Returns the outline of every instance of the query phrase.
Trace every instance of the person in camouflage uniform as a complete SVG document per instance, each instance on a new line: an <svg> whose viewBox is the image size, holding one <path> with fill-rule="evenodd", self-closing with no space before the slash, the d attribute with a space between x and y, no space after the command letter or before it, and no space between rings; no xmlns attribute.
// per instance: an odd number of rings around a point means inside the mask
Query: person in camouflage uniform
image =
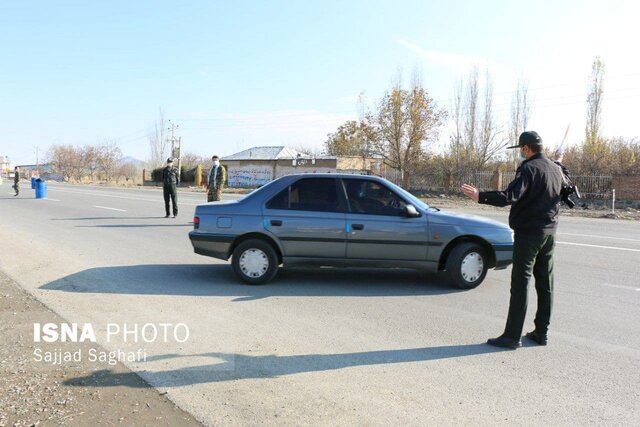
<svg viewBox="0 0 640 427"><path fill-rule="evenodd" d="M217 201L221 201L221 195L222 189L226 180L226 171L225 167L220 164L219 158L216 154L212 158L212 166L208 174L208 185L207 200L208 202Z"/></svg>
<svg viewBox="0 0 640 427"><path fill-rule="evenodd" d="M174 219L178 215L177 196L177 189L176 187L179 182L179 173L177 168L173 167L173 160L169 157L166 167L163 169L162 174L163 189L164 197L166 218L170 217L169 202L171 198L173 208L173 215Z"/></svg>
<svg viewBox="0 0 640 427"><path fill-rule="evenodd" d="M14 183L13 187L15 191L15 195L13 196L18 196L20 191L19 183L20 179L20 171L18 166L16 166L14 170Z"/></svg>

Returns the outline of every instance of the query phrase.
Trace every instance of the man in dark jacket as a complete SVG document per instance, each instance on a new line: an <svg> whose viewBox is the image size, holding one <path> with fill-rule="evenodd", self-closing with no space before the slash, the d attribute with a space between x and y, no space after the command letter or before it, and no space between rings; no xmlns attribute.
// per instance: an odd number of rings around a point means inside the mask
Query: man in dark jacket
<svg viewBox="0 0 640 427"><path fill-rule="evenodd" d="M176 187L179 181L178 169L173 167L173 160L169 158L165 167L162 172L162 177L164 198L166 215L165 218L169 218L170 214L169 205L169 201L171 198L173 210L173 219L177 216L178 212L177 199L177 189Z"/></svg>
<svg viewBox="0 0 640 427"><path fill-rule="evenodd" d="M18 166L16 166L14 170L14 183L13 187L15 191L15 195L13 196L18 196L20 191L20 186L19 188L20 182L20 170Z"/></svg>
<svg viewBox="0 0 640 427"><path fill-rule="evenodd" d="M488 344L499 347L514 349L519 347L527 306L528 283L532 273L535 279L538 305L535 320L535 330L526 334L527 338L541 345L547 345L547 335L553 300L553 254L563 179L562 170L542 153L542 140L536 132L528 131L520 135L518 145L507 148L520 148L520 157L525 159L518 169L515 178L504 191L479 192L475 187L466 184L462 186L463 194L480 203L501 207L511 205L509 224L514 231L513 264L511 278L511 293L508 317L504 332L500 337L488 339Z"/></svg>

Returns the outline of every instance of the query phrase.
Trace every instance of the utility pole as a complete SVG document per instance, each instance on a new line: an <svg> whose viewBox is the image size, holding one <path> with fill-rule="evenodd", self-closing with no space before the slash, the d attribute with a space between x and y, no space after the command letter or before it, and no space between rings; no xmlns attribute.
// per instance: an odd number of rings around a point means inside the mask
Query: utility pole
<svg viewBox="0 0 640 427"><path fill-rule="evenodd" d="M36 171L39 177L40 173L39 158L39 148L40 147L36 146L33 148L35 149L36 159Z"/></svg>
<svg viewBox="0 0 640 427"><path fill-rule="evenodd" d="M171 152L172 158L178 158L178 180L180 180L181 168L181 137L176 138L175 133L176 129L180 126L173 123L169 119L171 134Z"/></svg>

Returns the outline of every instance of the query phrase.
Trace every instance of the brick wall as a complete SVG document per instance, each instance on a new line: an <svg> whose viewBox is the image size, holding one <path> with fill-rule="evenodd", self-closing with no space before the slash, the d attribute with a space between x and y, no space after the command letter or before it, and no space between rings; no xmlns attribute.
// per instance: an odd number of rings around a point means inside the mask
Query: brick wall
<svg viewBox="0 0 640 427"><path fill-rule="evenodd" d="M612 188L616 190L616 198L621 199L640 200L640 176L626 175L614 175L612 178Z"/></svg>

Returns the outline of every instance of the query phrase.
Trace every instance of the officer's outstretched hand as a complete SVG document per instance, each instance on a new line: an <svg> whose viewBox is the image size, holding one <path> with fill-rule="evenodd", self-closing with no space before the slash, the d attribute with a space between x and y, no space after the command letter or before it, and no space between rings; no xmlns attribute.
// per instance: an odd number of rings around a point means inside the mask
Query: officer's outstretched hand
<svg viewBox="0 0 640 427"><path fill-rule="evenodd" d="M463 184L461 188L462 192L468 197L476 202L480 201L479 200L479 190L475 187L471 185L467 184Z"/></svg>

